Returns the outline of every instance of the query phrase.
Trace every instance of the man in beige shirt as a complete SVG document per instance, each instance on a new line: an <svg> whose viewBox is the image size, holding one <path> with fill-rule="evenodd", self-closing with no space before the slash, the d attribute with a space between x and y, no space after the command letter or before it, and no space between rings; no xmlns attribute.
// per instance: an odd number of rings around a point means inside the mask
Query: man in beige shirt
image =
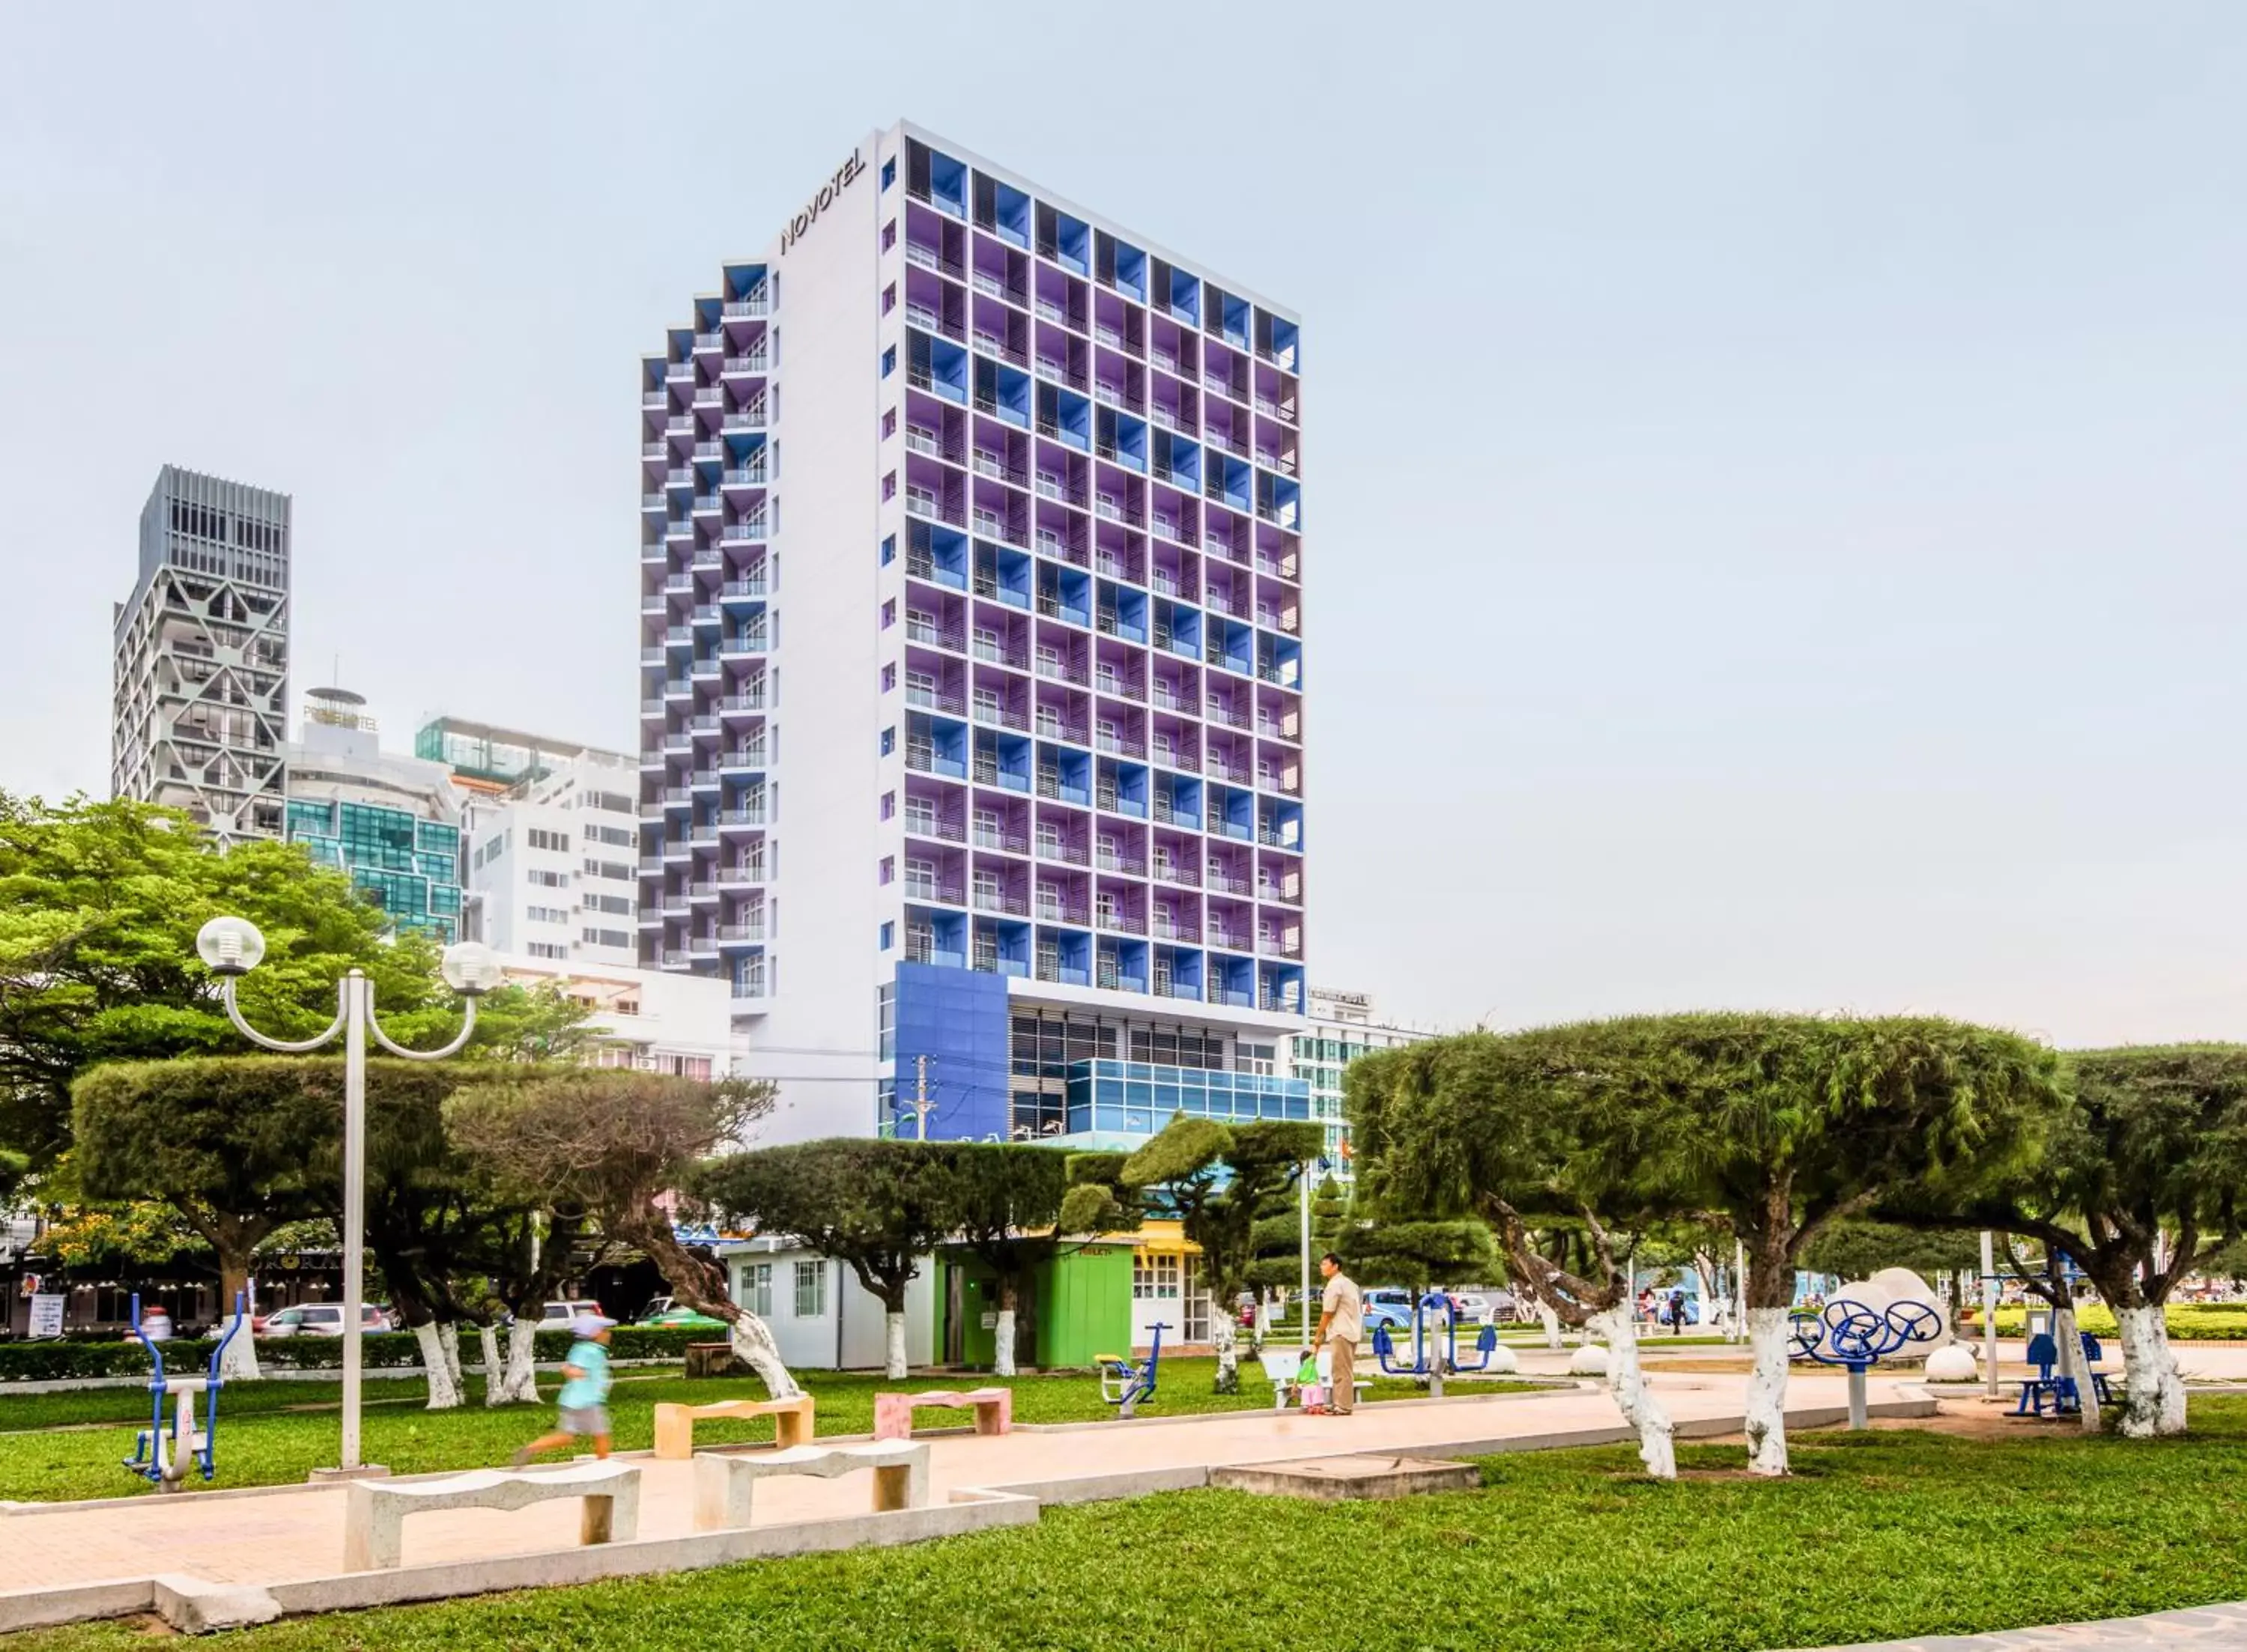
<svg viewBox="0 0 2247 1652"><path fill-rule="evenodd" d="M1322 1345L1331 1345L1329 1410L1335 1415L1351 1415L1355 1401L1354 1367L1356 1352L1363 1334L1361 1291L1356 1283L1343 1274L1338 1257L1330 1251L1322 1258L1320 1266L1325 1283L1322 1299L1322 1314L1313 1342L1314 1357Z"/></svg>

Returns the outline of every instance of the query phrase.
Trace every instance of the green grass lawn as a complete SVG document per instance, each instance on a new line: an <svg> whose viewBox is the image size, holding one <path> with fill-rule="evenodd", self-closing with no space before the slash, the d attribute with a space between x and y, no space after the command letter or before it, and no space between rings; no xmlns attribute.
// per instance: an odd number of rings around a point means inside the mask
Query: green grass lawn
<svg viewBox="0 0 2247 1652"><path fill-rule="evenodd" d="M155 1489L119 1466L149 1415L146 1389L109 1389L0 1398L0 1499L48 1500L154 1494ZM420 1378L372 1381L365 1384L363 1455L402 1474L495 1464L551 1424L552 1407L482 1408L481 1379L469 1378L469 1406L443 1414L425 1411L426 1389ZM270 1381L230 1386L221 1396L217 1488L302 1481L311 1470L337 1459L338 1385L333 1382ZM687 1381L677 1372L621 1371L610 1404L618 1449L645 1449L652 1444L652 1407L659 1402L707 1403L720 1398L764 1396L763 1385L753 1378ZM1223 1397L1212 1393L1213 1360L1165 1359L1156 1398L1138 1409L1146 1416L1271 1407L1273 1390L1253 1362L1242 1362L1240 1393ZM864 1434L871 1431L873 1395L883 1388L980 1387L995 1380L983 1376L955 1376L892 1384L876 1376L799 1373L817 1400L816 1427L821 1434ZM1014 1380L1015 1418L1025 1423L1076 1422L1112 1416L1092 1376L1028 1376ZM698 1443L771 1439L774 1424L762 1421L699 1427ZM1383 1380L1369 1392L1375 1400L1416 1396L1424 1392L1409 1382ZM549 1376L543 1383L550 1402L559 1380Z"/></svg>
<svg viewBox="0 0 2247 1652"><path fill-rule="evenodd" d="M1395 1503L1323 1505L1206 1491L1047 1512L1038 1526L890 1549L752 1563L713 1571L283 1623L229 1640L251 1652L572 1648L573 1652L696 1652L754 1643L761 1652L1040 1649L1137 1652L1210 1645L1349 1652L1371 1645L1520 1652L1629 1647L1722 1652L1979 1630L2130 1614L2247 1596L2247 1400L2197 1403L2193 1438L2151 1444L2067 1435L1983 1441L1921 1432L1802 1435L1794 1443L1795 1477L1776 1484L1738 1478L1738 1447L1681 1448L1687 1480L1668 1486L1638 1478L1628 1448L1513 1456L1485 1462L1483 1489ZM92 1626L10 1640L6 1652L123 1652L140 1639L129 1626Z"/></svg>

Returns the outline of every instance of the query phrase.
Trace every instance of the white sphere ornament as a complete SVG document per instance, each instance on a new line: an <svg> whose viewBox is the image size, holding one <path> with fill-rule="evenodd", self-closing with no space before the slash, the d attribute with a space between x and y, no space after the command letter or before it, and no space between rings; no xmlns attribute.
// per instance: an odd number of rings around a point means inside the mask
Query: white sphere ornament
<svg viewBox="0 0 2247 1652"><path fill-rule="evenodd" d="M1964 1344L1953 1343L1931 1352L1925 1362L1924 1377L1929 1382L1972 1382L1979 1377L1978 1366L1974 1352Z"/></svg>
<svg viewBox="0 0 2247 1652"><path fill-rule="evenodd" d="M502 976L498 959L490 948L478 942L461 941L445 948L441 963L441 972L447 984L463 996L476 997L500 985Z"/></svg>
<svg viewBox="0 0 2247 1652"><path fill-rule="evenodd" d="M1518 1358L1513 1348L1499 1343L1490 1351L1487 1362L1481 1369L1490 1373L1509 1375L1519 1373L1520 1368Z"/></svg>
<svg viewBox="0 0 2247 1652"><path fill-rule="evenodd" d="M213 973L224 976L239 976L255 968L264 956L265 942L258 928L247 919L224 915L209 919L199 929L195 945L201 959Z"/></svg>
<svg viewBox="0 0 2247 1652"><path fill-rule="evenodd" d="M1573 1376L1605 1377L1608 1370L1608 1355L1606 1348L1599 1344L1585 1343L1575 1349L1569 1362L1568 1371Z"/></svg>

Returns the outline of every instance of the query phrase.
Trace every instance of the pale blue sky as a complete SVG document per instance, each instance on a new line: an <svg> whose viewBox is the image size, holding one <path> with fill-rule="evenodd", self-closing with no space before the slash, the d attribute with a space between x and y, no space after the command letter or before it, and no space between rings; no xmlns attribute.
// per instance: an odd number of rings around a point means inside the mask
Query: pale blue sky
<svg viewBox="0 0 2247 1652"><path fill-rule="evenodd" d="M1304 312L1315 980L1369 990L1398 1015L1444 1023L1716 1004L1948 1011L2078 1041L2247 1033L2240 621L2247 580L2247 12L2234 4L1007 7L763 3L753 5L13 6L0 10L0 550L10 604L0 659L0 786L106 788L109 605L131 588L138 509L167 460L294 493L299 691L341 667L400 739L436 709L625 745L634 739L637 363L728 256L755 250L861 133L904 113Z"/></svg>

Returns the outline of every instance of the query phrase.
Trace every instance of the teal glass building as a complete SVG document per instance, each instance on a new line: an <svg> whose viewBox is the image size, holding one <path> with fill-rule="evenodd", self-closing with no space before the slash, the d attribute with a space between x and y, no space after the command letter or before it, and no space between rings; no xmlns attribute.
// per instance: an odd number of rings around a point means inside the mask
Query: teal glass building
<svg viewBox="0 0 2247 1652"><path fill-rule="evenodd" d="M461 905L459 828L423 819L405 809L359 802L290 800L286 811L287 841L304 843L317 861L339 868L404 931L423 932L447 945L458 939Z"/></svg>

